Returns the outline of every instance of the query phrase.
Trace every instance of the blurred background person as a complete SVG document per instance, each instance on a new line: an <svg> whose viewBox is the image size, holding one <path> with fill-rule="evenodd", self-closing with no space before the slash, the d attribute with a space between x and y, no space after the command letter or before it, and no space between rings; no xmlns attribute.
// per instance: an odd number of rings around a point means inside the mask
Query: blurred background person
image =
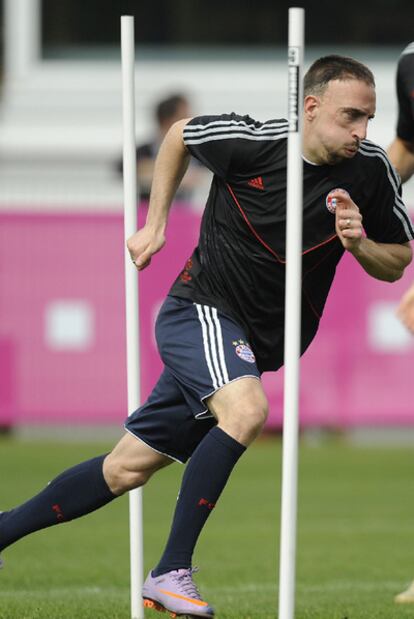
<svg viewBox="0 0 414 619"><path fill-rule="evenodd" d="M187 97L182 93L175 93L161 100L155 105L154 112L154 116L157 128L155 133L149 141L139 144L136 149L137 171L138 186L141 200L149 200L155 160L161 143L170 128L175 122L192 116L190 103ZM182 181L179 189L176 195L176 199L184 201L190 201L199 183L206 175L203 168L199 163L192 161ZM118 169L122 174L122 160L118 165Z"/></svg>
<svg viewBox="0 0 414 619"><path fill-rule="evenodd" d="M414 175L414 40L403 51L398 62L397 75L398 119L396 135L388 150L389 157L399 173L403 184ZM414 334L414 282L402 297L398 310L398 315L407 328ZM414 582L410 596L410 601L414 603Z"/></svg>
<svg viewBox="0 0 414 619"><path fill-rule="evenodd" d="M400 175L403 183L409 180L414 173L414 41L404 49L399 59L397 73L398 118L396 135L388 150L389 157ZM404 325L414 334L414 284L413 282L401 299L397 312ZM397 603L414 603L414 580L409 587L394 598Z"/></svg>
<svg viewBox="0 0 414 619"><path fill-rule="evenodd" d="M149 141L138 145L136 150L137 164L137 172L141 199L148 200L151 186L155 159L162 141L171 126L177 121L191 116L190 104L187 98L184 94L177 93L169 96L159 101L156 105L154 110L154 114L157 126L157 131ZM181 198L184 192L184 185L181 189Z"/></svg>
<svg viewBox="0 0 414 619"><path fill-rule="evenodd" d="M389 157L399 173L401 177L402 183L407 182L414 173L414 41L403 50L398 62L396 84L398 103L398 117L396 135L388 150Z"/></svg>

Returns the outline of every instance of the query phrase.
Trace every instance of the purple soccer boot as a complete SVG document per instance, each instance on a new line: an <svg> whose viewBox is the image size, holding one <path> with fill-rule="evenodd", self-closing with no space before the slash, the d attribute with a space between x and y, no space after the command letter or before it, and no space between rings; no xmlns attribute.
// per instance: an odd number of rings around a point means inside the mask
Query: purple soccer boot
<svg viewBox="0 0 414 619"><path fill-rule="evenodd" d="M197 587L192 578L193 573L198 570L195 568L174 570L156 577L152 577L152 572L149 573L143 586L142 595L144 602L144 607L151 608L163 612L169 612L172 618L186 616L190 618L199 618L197 617L214 618L214 610L206 602L202 600Z"/></svg>

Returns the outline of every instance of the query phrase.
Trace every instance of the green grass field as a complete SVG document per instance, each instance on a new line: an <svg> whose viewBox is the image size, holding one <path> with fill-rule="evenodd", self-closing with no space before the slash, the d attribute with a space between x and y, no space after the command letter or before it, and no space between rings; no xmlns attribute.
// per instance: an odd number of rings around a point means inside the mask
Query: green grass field
<svg viewBox="0 0 414 619"><path fill-rule="evenodd" d="M414 617L414 606L395 606L392 598L414 575L414 533L413 452L405 448L356 448L338 440L331 440L317 447L301 444L298 542L296 619L388 619ZM127 619L129 615L129 569L127 499L123 497L101 510L83 519L40 532L19 542L4 553L6 565L0 574L0 619ZM201 567L197 580L204 595L216 607L217 619L274 619L277 615L277 601L280 474L281 457L280 440L265 438L252 447L241 461L208 523L196 552L195 564ZM64 468L109 449L107 445L30 443L3 438L0 442L1 509L6 509L30 496ZM145 562L147 570L155 563L164 543L183 468L175 464L159 473L145 490ZM165 616L148 610L146 617L155 619Z"/></svg>

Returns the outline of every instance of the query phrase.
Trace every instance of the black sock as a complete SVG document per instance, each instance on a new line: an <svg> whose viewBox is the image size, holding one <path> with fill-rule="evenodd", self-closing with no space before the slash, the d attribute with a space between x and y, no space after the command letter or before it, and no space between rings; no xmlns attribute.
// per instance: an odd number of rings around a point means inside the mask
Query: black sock
<svg viewBox="0 0 414 619"><path fill-rule="evenodd" d="M103 476L103 460L107 456L103 455L77 465L65 471L48 484L41 492L23 504L9 511L0 514L0 551L24 536L41 529L63 522L69 521L93 511L113 500L116 496L110 490Z"/></svg>
<svg viewBox="0 0 414 619"><path fill-rule="evenodd" d="M192 456L185 471L169 538L166 547L159 563L153 571L153 575L157 576L172 570L191 567L192 554L199 535L207 519L225 486L235 464L246 448L219 428L214 426L201 442Z"/></svg>

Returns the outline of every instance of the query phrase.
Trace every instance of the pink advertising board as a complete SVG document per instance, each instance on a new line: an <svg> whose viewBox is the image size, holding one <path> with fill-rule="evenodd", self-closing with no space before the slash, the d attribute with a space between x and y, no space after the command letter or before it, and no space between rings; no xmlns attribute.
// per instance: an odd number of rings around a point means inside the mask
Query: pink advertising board
<svg viewBox="0 0 414 619"><path fill-rule="evenodd" d="M0 217L0 425L79 423L121 423L127 414L126 403L123 250L123 222L120 214L83 214L13 213L1 212ZM397 425L414 424L414 406L411 389L414 343L395 318L394 311L400 295L414 278L414 268L410 268L402 281L392 284L379 282L367 276L350 256L345 256L340 265L317 338L302 360L301 425L344 427L359 425ZM153 324L158 309L173 280L184 264L197 240L200 215L184 205L176 205L171 215L166 248L154 257L151 266L140 277L141 354L142 364L142 398L147 396L161 369L153 335ZM283 387L283 372L265 374L264 383L270 402L269 427L281 426Z"/></svg>

